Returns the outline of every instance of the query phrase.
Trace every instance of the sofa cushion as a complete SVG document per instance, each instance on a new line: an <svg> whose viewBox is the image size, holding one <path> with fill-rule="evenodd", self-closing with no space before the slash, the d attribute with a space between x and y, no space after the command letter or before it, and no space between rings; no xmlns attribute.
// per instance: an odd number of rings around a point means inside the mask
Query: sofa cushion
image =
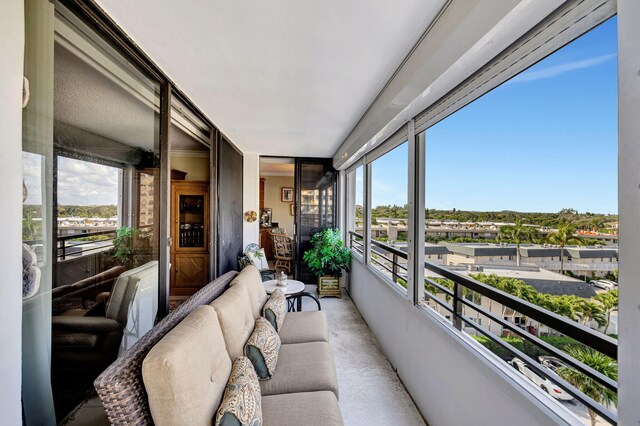
<svg viewBox="0 0 640 426"><path fill-rule="evenodd" d="M262 308L267 300L268 296L264 288L259 270L254 265L249 265L242 270L238 275L230 284L231 287L240 286L247 292L250 302L253 318L256 319L261 316Z"/></svg>
<svg viewBox="0 0 640 426"><path fill-rule="evenodd" d="M280 332L287 312L287 302L284 294L281 289L276 289L266 302L262 310L262 316L270 322L277 332Z"/></svg>
<svg viewBox="0 0 640 426"><path fill-rule="evenodd" d="M152 416L155 425L211 425L223 395L231 369L231 361L225 349L224 340L216 313L211 306L204 305L197 308L158 342L148 353L142 364L142 374Z"/></svg>
<svg viewBox="0 0 640 426"><path fill-rule="evenodd" d="M251 306L247 292L243 287L237 285L231 287L211 303L217 313L227 350L231 358L234 359L243 355L244 346L254 328L255 319L252 313Z"/></svg>
<svg viewBox="0 0 640 426"><path fill-rule="evenodd" d="M302 343L282 345L279 352L277 370L270 380L260 382L263 397L267 395L302 392L325 391L332 391L338 399L338 386L333 356L329 344L325 342Z"/></svg>
<svg viewBox="0 0 640 426"><path fill-rule="evenodd" d="M321 311L309 311L307 312L289 312L285 318L282 327L279 331L279 335L281 339L282 344L287 344L313 342L320 341L329 342L329 334L327 322L325 314Z"/></svg>
<svg viewBox="0 0 640 426"><path fill-rule="evenodd" d="M250 360L245 357L239 357L233 363L231 373L226 386L223 399L217 412L215 424L223 426L248 425L261 425L263 419L261 405L261 396L258 378Z"/></svg>
<svg viewBox="0 0 640 426"><path fill-rule="evenodd" d="M251 361L255 369L258 376L261 380L267 380L271 378L275 372L278 359L278 356L281 345L280 339L276 331L271 324L264 318L261 317L256 320L255 327L245 346L245 354Z"/></svg>
<svg viewBox="0 0 640 426"><path fill-rule="evenodd" d="M263 396L262 401L263 423L265 425L292 426L297 425L316 426L339 426L343 425L343 421L338 401L334 393L327 391L321 391L317 392L309 392L277 395Z"/></svg>

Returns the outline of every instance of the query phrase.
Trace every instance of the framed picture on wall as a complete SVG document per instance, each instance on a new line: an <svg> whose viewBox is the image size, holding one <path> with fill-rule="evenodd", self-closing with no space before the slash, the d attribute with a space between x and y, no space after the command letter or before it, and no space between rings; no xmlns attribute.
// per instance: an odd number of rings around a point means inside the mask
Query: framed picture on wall
<svg viewBox="0 0 640 426"><path fill-rule="evenodd" d="M281 190L281 201L284 202L292 202L293 200L293 188L289 187L282 187Z"/></svg>
<svg viewBox="0 0 640 426"><path fill-rule="evenodd" d="M293 216L295 215L295 205L296 204L292 203L290 205L290 215Z"/></svg>

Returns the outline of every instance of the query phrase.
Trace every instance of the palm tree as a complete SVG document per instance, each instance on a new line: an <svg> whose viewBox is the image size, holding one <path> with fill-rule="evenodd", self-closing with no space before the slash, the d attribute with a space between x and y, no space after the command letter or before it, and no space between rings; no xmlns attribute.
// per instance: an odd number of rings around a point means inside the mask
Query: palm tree
<svg viewBox="0 0 640 426"><path fill-rule="evenodd" d="M560 273L564 273L564 247L567 245L584 245L584 242L579 238L574 236L575 227L568 223L564 223L557 226L559 227L552 233L548 234L547 239L550 243L560 246L560 261L561 265L560 269Z"/></svg>
<svg viewBox="0 0 640 426"><path fill-rule="evenodd" d="M517 219L514 225L506 225L499 228L500 239L515 242L517 251L516 254L516 260L517 266L520 266L520 245L524 242L531 242L536 233L535 228L523 224L521 219Z"/></svg>
<svg viewBox="0 0 640 426"><path fill-rule="evenodd" d="M617 405L617 393L584 374L572 368L566 366L558 369L558 374L568 382L595 401L606 406ZM617 363L611 358L590 348L584 348L576 346L568 346L565 350L567 354L590 367L617 382L618 375ZM591 425L595 426L597 419L597 413L590 408L588 410L591 420Z"/></svg>
<svg viewBox="0 0 640 426"><path fill-rule="evenodd" d="M604 310L600 304L587 300L581 299L577 306L578 311L578 315L582 321L582 324L586 325L590 325L591 321L595 320L597 324L601 327L606 325L607 323Z"/></svg>
<svg viewBox="0 0 640 426"><path fill-rule="evenodd" d="M594 299L601 304L606 316L606 326L604 332L606 335L609 328L611 319L611 313L618 310L618 289L614 289L604 293L600 293L595 296Z"/></svg>

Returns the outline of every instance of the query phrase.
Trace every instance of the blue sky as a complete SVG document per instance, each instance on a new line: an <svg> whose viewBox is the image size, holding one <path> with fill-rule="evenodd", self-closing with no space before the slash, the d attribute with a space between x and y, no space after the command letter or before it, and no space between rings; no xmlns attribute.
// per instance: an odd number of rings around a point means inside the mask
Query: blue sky
<svg viewBox="0 0 640 426"><path fill-rule="evenodd" d="M511 210L534 212L556 212L564 208L574 208L581 212L617 213L617 20L613 18L538 63L519 75L427 130L426 197L428 208L488 211ZM406 204L407 149L406 144L373 163L373 206L384 204Z"/></svg>

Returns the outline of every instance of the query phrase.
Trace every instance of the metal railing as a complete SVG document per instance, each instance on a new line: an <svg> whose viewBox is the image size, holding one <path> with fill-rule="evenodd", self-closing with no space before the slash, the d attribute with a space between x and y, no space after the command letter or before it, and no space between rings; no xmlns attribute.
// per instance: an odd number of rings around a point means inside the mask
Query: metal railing
<svg viewBox="0 0 640 426"><path fill-rule="evenodd" d="M373 253L370 259L371 263L388 275L391 280L406 287L407 271L406 262L407 254L401 250L375 240L371 241ZM364 242L361 235L354 232L349 232L349 245L352 250L362 255L364 251ZM400 263L400 259L405 260L405 264Z"/></svg>
<svg viewBox="0 0 640 426"><path fill-rule="evenodd" d="M477 297L486 298L573 339L578 343L617 360L617 340L568 318L555 313L474 279L432 263L424 262L424 269L454 283L452 289L430 278L425 278L424 296L426 302L431 301L449 313L451 323L460 331L469 328L491 340L503 350L524 361L533 372L554 382L569 394L610 423L617 424L617 416L613 411L599 403L570 384L553 371L547 368L527 354L505 341L498 335L481 325L468 315L466 311L471 311L488 319L551 356L556 357L567 366L583 374L609 390L617 392L617 382L572 357L565 352L503 317L476 303ZM390 273L392 277L400 277L393 271L406 270L406 266L398 264L398 259L407 260L407 253L389 245L372 240L371 245L376 254L381 250L393 255L383 256L386 264L382 267ZM363 236L354 232L349 232L349 241L351 249L362 253L364 246ZM380 262L376 262L373 255L371 261L375 267L382 266ZM426 303L420 305L430 307Z"/></svg>
<svg viewBox="0 0 640 426"><path fill-rule="evenodd" d="M59 236L57 239L57 260L61 261L75 255L82 256L109 249L113 246L113 240L116 238L117 230L108 230L88 233ZM95 240L87 240L87 238L99 237L97 236L106 236L106 238ZM72 245L69 243L75 241Z"/></svg>

